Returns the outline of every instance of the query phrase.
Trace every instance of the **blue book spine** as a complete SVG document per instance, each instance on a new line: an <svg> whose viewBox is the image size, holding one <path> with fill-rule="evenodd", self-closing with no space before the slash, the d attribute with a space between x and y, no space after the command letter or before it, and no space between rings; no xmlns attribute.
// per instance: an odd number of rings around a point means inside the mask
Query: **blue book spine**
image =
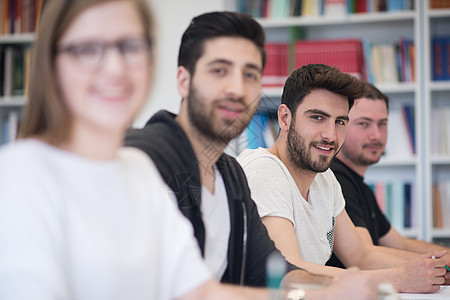
<svg viewBox="0 0 450 300"><path fill-rule="evenodd" d="M445 80L450 80L450 36L447 36L445 39L445 48L443 55L444 71Z"/></svg>
<svg viewBox="0 0 450 300"><path fill-rule="evenodd" d="M266 147L266 144L264 138L264 133L266 125L267 125L268 117L266 114L260 113L256 113L258 114L255 114L248 127L246 131L248 140L249 149L256 149L259 147Z"/></svg>
<svg viewBox="0 0 450 300"><path fill-rule="evenodd" d="M404 199L405 203L404 210L404 227L407 228L411 228L412 226L412 187L411 183L405 183L404 186Z"/></svg>
<svg viewBox="0 0 450 300"><path fill-rule="evenodd" d="M433 80L444 80L446 79L445 68L446 61L445 60L445 39L443 38L435 37L432 41L433 71Z"/></svg>

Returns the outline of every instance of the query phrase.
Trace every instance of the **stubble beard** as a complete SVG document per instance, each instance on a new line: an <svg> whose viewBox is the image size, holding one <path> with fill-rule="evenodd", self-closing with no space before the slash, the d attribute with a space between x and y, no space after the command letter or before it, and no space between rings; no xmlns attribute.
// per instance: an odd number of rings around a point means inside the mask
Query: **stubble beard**
<svg viewBox="0 0 450 300"><path fill-rule="evenodd" d="M213 114L208 114L206 107L207 100L201 96L191 83L189 88L188 105L188 114L190 121L197 131L200 134L212 141L228 144L233 139L240 135L249 124L257 108L250 110L246 106L242 115L238 118L234 120L214 120ZM227 99L244 105L244 100L240 98L235 99ZM217 126L219 122L224 122L224 128L217 128L221 126ZM220 100L215 100L210 102L212 106L216 103L220 102Z"/></svg>
<svg viewBox="0 0 450 300"><path fill-rule="evenodd" d="M371 159L364 155L365 154L361 151L360 153L354 153L356 152L351 150L344 147L342 147L342 154L356 165L367 167L368 167L377 163L378 163L381 158L381 154L376 158L375 159ZM362 148L364 149L365 145Z"/></svg>
<svg viewBox="0 0 450 300"><path fill-rule="evenodd" d="M308 170L317 173L321 172L325 172L329 167L331 163L332 159L328 160L328 157L323 155L319 156L319 161L314 161L311 157L311 153L310 149L312 145L307 146L304 138L298 133L293 125L296 122L292 121L288 132L287 143L287 152L289 160L299 169ZM334 146L336 148L334 143L321 142L322 144L326 144ZM336 151L333 157L334 158L339 151Z"/></svg>

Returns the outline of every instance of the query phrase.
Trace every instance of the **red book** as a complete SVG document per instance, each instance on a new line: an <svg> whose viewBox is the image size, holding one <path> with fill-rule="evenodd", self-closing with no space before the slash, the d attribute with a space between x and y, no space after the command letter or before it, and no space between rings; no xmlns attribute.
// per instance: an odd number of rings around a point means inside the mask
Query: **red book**
<svg viewBox="0 0 450 300"><path fill-rule="evenodd" d="M285 81L289 74L289 47L288 43L266 43L265 47L266 53L266 63L262 79L262 85L265 87L277 87L284 86Z"/></svg>
<svg viewBox="0 0 450 300"><path fill-rule="evenodd" d="M356 12L359 13L366 13L368 11L367 6L367 1L365 0L356 0Z"/></svg>
<svg viewBox="0 0 450 300"><path fill-rule="evenodd" d="M338 68L340 71L354 75L358 78L368 80L365 71L362 43L360 40L354 39L344 39L342 40L317 40L297 41L295 44L295 67L298 68L304 65L315 63L324 64Z"/></svg>

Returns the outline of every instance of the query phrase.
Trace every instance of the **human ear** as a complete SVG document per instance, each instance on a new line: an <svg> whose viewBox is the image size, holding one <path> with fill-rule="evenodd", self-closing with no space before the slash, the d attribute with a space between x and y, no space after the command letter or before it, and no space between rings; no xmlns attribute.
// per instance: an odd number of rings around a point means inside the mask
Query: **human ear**
<svg viewBox="0 0 450 300"><path fill-rule="evenodd" d="M177 88L179 93L182 97L183 99L188 97L189 93L189 89L191 77L189 71L183 66L179 66L177 70Z"/></svg>
<svg viewBox="0 0 450 300"><path fill-rule="evenodd" d="M281 104L278 109L278 122L280 127L280 131L283 131L288 132L292 121L292 115L290 110L285 104Z"/></svg>

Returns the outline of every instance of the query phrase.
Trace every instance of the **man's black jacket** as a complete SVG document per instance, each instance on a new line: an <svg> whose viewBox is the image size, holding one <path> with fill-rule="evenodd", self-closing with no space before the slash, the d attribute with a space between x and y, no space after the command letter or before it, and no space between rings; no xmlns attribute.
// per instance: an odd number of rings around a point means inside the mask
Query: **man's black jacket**
<svg viewBox="0 0 450 300"><path fill-rule="evenodd" d="M198 162L187 136L175 120L175 115L165 111L160 111L149 120L144 128L130 130L126 136L125 145L138 148L148 154L156 165L164 180L174 193L177 199L179 209L191 222L200 248L203 255L205 240L205 230L200 210L201 194L201 185ZM254 286L266 286L266 262L268 255L277 250L274 245L260 219L255 203L251 199L250 192L244 172L235 159L223 153L217 162L217 166L222 175L227 194L229 204L231 229L228 250L228 265L221 282ZM288 263L288 270L299 269ZM205 151L214 151L214 149L205 149Z"/></svg>

